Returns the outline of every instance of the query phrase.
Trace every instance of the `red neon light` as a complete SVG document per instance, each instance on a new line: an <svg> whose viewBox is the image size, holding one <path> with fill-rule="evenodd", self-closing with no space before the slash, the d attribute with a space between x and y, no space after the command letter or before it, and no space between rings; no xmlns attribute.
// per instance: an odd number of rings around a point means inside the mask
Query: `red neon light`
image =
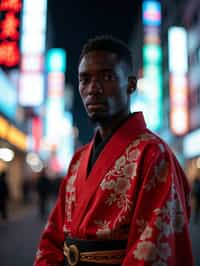
<svg viewBox="0 0 200 266"><path fill-rule="evenodd" d="M170 77L170 126L173 133L180 136L188 132L189 128L189 121L188 102L187 81L187 79L185 75L175 76L177 75L171 74Z"/></svg>
<svg viewBox="0 0 200 266"><path fill-rule="evenodd" d="M22 7L22 1L20 0L1 0L0 7L0 11L9 11L20 12L20 11Z"/></svg>
<svg viewBox="0 0 200 266"><path fill-rule="evenodd" d="M161 13L157 11L145 11L143 16L145 20L156 21L160 21L161 19Z"/></svg>
<svg viewBox="0 0 200 266"><path fill-rule="evenodd" d="M32 124L32 133L34 141L35 147L34 147L37 152L40 150L40 146L42 137L43 129L42 121L40 117L35 117L34 119L33 117Z"/></svg>
<svg viewBox="0 0 200 266"><path fill-rule="evenodd" d="M1 26L1 33L0 37L3 39L11 38L13 40L18 40L19 38L19 36L18 27L20 23L18 18L16 18L14 14L10 12L8 13L7 13L4 20L2 21Z"/></svg>
<svg viewBox="0 0 200 266"><path fill-rule="evenodd" d="M6 41L0 44L0 65L4 65L8 67L12 67L18 64L19 64L20 56L19 49L16 43L17 42Z"/></svg>

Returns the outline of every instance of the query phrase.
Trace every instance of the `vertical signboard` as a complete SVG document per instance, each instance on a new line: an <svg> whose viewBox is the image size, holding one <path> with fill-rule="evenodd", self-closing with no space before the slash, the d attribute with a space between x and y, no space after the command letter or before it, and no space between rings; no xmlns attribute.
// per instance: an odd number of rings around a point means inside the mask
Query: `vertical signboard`
<svg viewBox="0 0 200 266"><path fill-rule="evenodd" d="M22 21L22 27L20 44L21 54L22 54L20 70L19 91L19 104L24 107L35 107L39 106L43 103L44 97L44 90L45 86L44 79L44 58L46 38L46 26L47 0L24 0L23 4Z"/></svg>
<svg viewBox="0 0 200 266"><path fill-rule="evenodd" d="M187 37L186 30L181 27L171 27L168 32L169 52L169 61L170 83L169 85L170 89L170 127L172 131L175 135L183 135L188 131L189 127L189 121L188 98L188 90L187 73L188 69L187 52Z"/></svg>
<svg viewBox="0 0 200 266"><path fill-rule="evenodd" d="M7 69L7 68L16 67L19 65L20 59L20 50L19 46L20 32L20 24L21 26L20 18L20 14L22 6L22 1L20 0L1 0L0 3L0 66Z"/></svg>
<svg viewBox="0 0 200 266"><path fill-rule="evenodd" d="M46 141L51 148L53 152L53 160L51 160L50 164L53 164L52 168L54 171L66 173L68 165L71 159L73 152L73 145L72 122L72 114L69 112L65 112L64 107L64 92L65 82L66 60L66 54L65 50L58 48L53 48L48 51L46 60L47 76L48 81L46 108L45 135Z"/></svg>
<svg viewBox="0 0 200 266"><path fill-rule="evenodd" d="M153 130L159 130L162 124L162 71L161 67L162 63L162 52L160 44L160 35L161 13L161 4L157 1L151 0L143 1L142 8L142 17L144 29L144 34L143 57L143 81L138 92L138 95L132 97L131 101L132 111L138 111L137 107L140 107L144 114L148 127Z"/></svg>

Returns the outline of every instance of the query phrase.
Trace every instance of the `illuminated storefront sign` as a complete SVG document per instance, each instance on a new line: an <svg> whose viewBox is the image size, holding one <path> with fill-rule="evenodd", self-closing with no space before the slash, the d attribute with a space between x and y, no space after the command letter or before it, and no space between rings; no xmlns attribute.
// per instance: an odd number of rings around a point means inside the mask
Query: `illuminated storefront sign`
<svg viewBox="0 0 200 266"><path fill-rule="evenodd" d="M188 131L189 127L189 121L188 98L188 88L187 73L188 69L187 54L187 38L185 29L181 27L171 27L169 30L169 60L170 82L169 86L170 88L170 127L173 133L177 135L183 135Z"/></svg>
<svg viewBox="0 0 200 266"><path fill-rule="evenodd" d="M26 106L37 106L42 104L43 103L44 93L44 77L42 73L38 72L28 73L24 73L22 72L20 76L20 88L19 101L21 105Z"/></svg>
<svg viewBox="0 0 200 266"><path fill-rule="evenodd" d="M73 127L72 114L69 112L65 112L64 107L64 92L65 82L66 60L66 52L62 49L57 48L55 49L50 49L47 54L46 61L46 68L48 72L48 79L47 77L48 88L46 106L45 137L46 141L51 148L54 151L50 161L52 171L66 173L68 165L71 159L74 150L73 137L72 131Z"/></svg>
<svg viewBox="0 0 200 266"><path fill-rule="evenodd" d="M47 56L47 71L56 73L54 72L62 73L66 71L66 54L65 50L58 48L53 48L49 50Z"/></svg>
<svg viewBox="0 0 200 266"><path fill-rule="evenodd" d="M66 172L74 152L74 146L73 127L73 120L72 113L70 112L65 112L63 116L62 127L62 129L59 142L58 145L58 153L57 151L58 162L60 163L62 170L63 174L67 173ZM67 146L67 150L66 148Z"/></svg>
<svg viewBox="0 0 200 266"><path fill-rule="evenodd" d="M27 136L21 131L14 126L4 118L0 116L0 138L1 138L7 141L21 150L25 151L27 148Z"/></svg>
<svg viewBox="0 0 200 266"><path fill-rule="evenodd" d="M149 26L160 26L161 22L161 7L159 2L157 1L151 0L149 1L143 1L143 24Z"/></svg>
<svg viewBox="0 0 200 266"><path fill-rule="evenodd" d="M162 67L161 69L162 61L162 52L160 44L160 35L161 13L161 7L159 1L150 1L146 0L148 1L143 1L142 10L144 30L143 62L143 75L142 80L145 81L141 84L137 94L131 97L131 111L143 111L148 127L153 130L159 130L162 124Z"/></svg>
<svg viewBox="0 0 200 266"><path fill-rule="evenodd" d="M185 157L190 158L195 157L200 155L200 129L198 129L188 134L184 137L183 142L183 150Z"/></svg>
<svg viewBox="0 0 200 266"><path fill-rule="evenodd" d="M17 94L16 90L11 83L7 77L6 79L6 76L4 72L0 69L0 111L4 114L9 118L11 119L15 119L17 107Z"/></svg>
<svg viewBox="0 0 200 266"><path fill-rule="evenodd" d="M34 146L34 148L33 146L34 151L39 152L41 147L41 143L43 132L43 126L42 119L40 117L36 117L32 119L32 133L34 144L33 142Z"/></svg>
<svg viewBox="0 0 200 266"><path fill-rule="evenodd" d="M1 0L0 3L0 58L0 65L7 68L14 67L18 65L20 61L20 51L19 47L20 29L20 14L22 5L22 1L20 0Z"/></svg>
<svg viewBox="0 0 200 266"><path fill-rule="evenodd" d="M23 4L22 21L22 27L20 45L22 56L20 69L19 92L19 104L25 107L37 107L44 103L44 98L45 85L44 72L44 56L46 45L46 30L47 4L47 0L24 0Z"/></svg>
<svg viewBox="0 0 200 266"><path fill-rule="evenodd" d="M46 107L46 137L53 145L57 145L58 143L59 136L62 126L64 110L64 98L63 100L65 81L65 74L64 72L66 68L66 52L62 49L50 49L47 54L47 58L46 65L48 72L47 82L48 86L47 98Z"/></svg>

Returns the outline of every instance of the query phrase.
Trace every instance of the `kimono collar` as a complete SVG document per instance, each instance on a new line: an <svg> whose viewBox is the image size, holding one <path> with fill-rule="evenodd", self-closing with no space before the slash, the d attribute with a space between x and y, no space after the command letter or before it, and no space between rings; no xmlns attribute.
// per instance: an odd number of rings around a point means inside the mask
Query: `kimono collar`
<svg viewBox="0 0 200 266"><path fill-rule="evenodd" d="M134 129L136 130L146 128L146 125L143 114L142 112L135 112L130 114L129 114L127 118L126 118L118 125L113 130L105 139L106 140L102 140L101 137L99 129L99 127L97 127L93 138L93 144L98 139L97 143L101 142L100 141L101 138L102 142L107 142L115 133L115 132L126 124L129 124L129 127L131 122L131 129L134 130Z"/></svg>

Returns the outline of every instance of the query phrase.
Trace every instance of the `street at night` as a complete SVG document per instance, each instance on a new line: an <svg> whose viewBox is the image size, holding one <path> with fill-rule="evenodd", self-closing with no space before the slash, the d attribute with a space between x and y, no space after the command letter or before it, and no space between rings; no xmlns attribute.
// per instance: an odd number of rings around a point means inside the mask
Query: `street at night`
<svg viewBox="0 0 200 266"><path fill-rule="evenodd" d="M200 0L128 0L124 1L110 0L72 0L0 0L0 247L0 266L63 266L63 251L67 265L81 265L88 261L90 265L153 266L200 266L200 99Z"/></svg>

